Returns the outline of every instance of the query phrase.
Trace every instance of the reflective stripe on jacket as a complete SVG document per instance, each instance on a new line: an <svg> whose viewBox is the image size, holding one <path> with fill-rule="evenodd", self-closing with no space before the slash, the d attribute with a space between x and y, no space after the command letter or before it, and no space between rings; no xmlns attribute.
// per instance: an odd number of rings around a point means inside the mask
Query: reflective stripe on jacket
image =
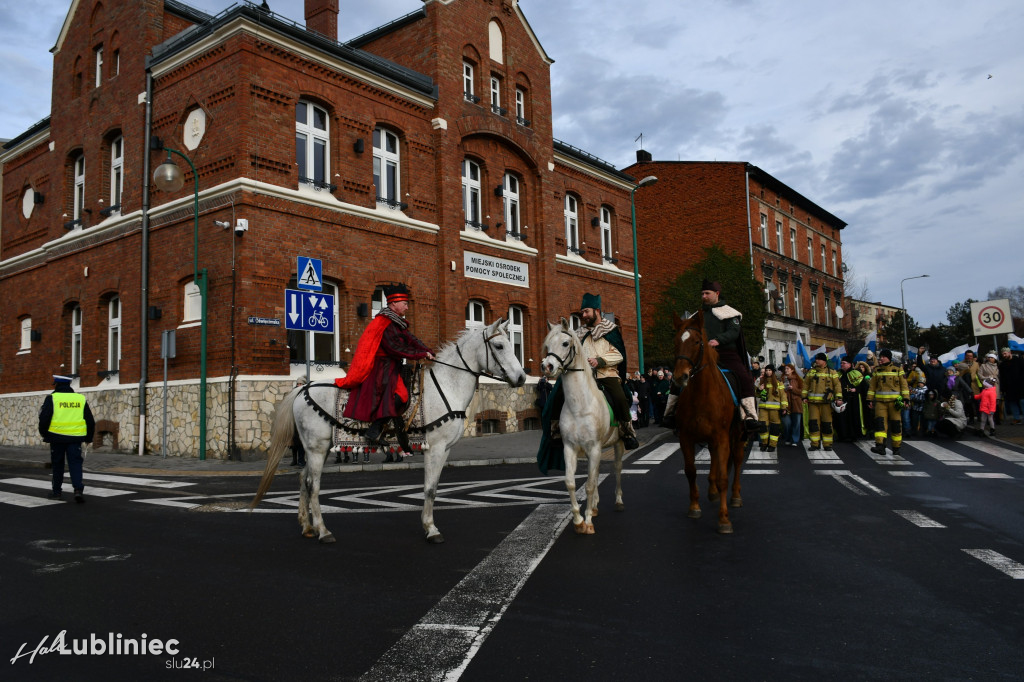
<svg viewBox="0 0 1024 682"><path fill-rule="evenodd" d="M888 367L878 366L873 374L867 394L867 400L872 401L890 402L902 397L906 402L910 395L907 381L900 368L890 364Z"/></svg>

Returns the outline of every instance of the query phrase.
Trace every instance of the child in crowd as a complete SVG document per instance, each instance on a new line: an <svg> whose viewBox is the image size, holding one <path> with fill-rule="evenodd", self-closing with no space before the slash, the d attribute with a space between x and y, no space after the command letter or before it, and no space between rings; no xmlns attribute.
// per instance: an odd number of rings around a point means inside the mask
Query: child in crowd
<svg viewBox="0 0 1024 682"><path fill-rule="evenodd" d="M910 399L910 429L908 435L912 435L916 436L920 432L924 431L922 420L922 415L927 392L925 379L918 379L916 388L915 386L911 392Z"/></svg>
<svg viewBox="0 0 1024 682"><path fill-rule="evenodd" d="M954 389L956 383L957 375L955 367L949 367L946 371L946 396L952 393Z"/></svg>
<svg viewBox="0 0 1024 682"><path fill-rule="evenodd" d="M934 437L936 436L935 428L938 421L941 417L941 408L938 396L936 390L928 390L923 405L921 414L923 419L923 435Z"/></svg>
<svg viewBox="0 0 1024 682"><path fill-rule="evenodd" d="M994 421L994 417L996 406L996 391L994 378L986 378L983 382L983 386L980 394L973 395L976 400L980 400L979 411L981 414L980 419L981 435L995 436ZM986 426L990 429L986 434Z"/></svg>

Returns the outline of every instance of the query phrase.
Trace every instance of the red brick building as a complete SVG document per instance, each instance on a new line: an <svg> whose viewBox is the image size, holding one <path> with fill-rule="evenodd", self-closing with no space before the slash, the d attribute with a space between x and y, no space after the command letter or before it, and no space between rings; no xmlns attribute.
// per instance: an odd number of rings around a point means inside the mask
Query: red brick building
<svg viewBox="0 0 1024 682"><path fill-rule="evenodd" d="M769 313L762 356L775 365L783 360L788 345L798 334L811 349L824 345L831 350L843 344L846 334L836 308L842 305L843 289L841 232L846 223L753 164L743 162L653 161L649 153L640 150L637 163L623 170L638 179L652 175L658 178L657 185L636 192L637 233L642 300L655 301L677 276L700 260L704 248L714 244L731 253L750 256L754 275L764 285Z"/></svg>
<svg viewBox="0 0 1024 682"><path fill-rule="evenodd" d="M259 424L287 377L304 373L307 356L323 378L345 365L389 282L406 282L412 290L411 327L435 347L469 326L511 318L514 342L528 373L537 374L545 321L576 310L583 292L602 293L606 313L634 309L629 192L633 179L608 164L552 137L549 58L515 0L427 0L422 8L350 42L337 42L338 0L306 0L304 26L247 4L210 16L173 0L73 0L55 47L51 114L3 146L3 232L0 244L0 398L48 387L50 373L67 372L120 433L122 444L139 442L141 407L158 399L161 332L175 329L178 355L169 362L169 380L194 389L200 360L200 309L193 262L207 272L208 374L212 386L210 450L223 457L228 433L238 429L239 447L261 449ZM297 256L322 259L324 291L335 295L334 334L316 334L308 348L302 332L285 332L285 288L295 286ZM152 170L169 158L184 170L184 188L168 195L151 185ZM188 157L198 172L198 257L194 245L194 174L178 155L151 149L150 137ZM621 314L627 346L635 347L635 324ZM138 398L139 382L151 384L145 404ZM149 444L160 441L155 429L142 437ZM195 451L193 436L179 450Z"/></svg>

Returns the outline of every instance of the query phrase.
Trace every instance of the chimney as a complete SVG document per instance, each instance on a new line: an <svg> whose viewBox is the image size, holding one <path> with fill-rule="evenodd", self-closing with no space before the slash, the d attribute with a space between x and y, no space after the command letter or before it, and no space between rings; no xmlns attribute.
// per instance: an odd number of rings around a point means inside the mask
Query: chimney
<svg viewBox="0 0 1024 682"><path fill-rule="evenodd" d="M636 151L636 155L637 163L647 163L652 162L652 157L651 153L645 150L641 149Z"/></svg>
<svg viewBox="0 0 1024 682"><path fill-rule="evenodd" d="M319 33L332 40L337 41L338 29L339 0L305 0L305 18L307 30Z"/></svg>

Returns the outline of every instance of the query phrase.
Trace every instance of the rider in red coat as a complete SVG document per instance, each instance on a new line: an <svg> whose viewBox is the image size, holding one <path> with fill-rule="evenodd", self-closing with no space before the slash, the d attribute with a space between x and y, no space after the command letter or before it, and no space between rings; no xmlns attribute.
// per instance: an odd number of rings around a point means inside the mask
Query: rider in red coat
<svg viewBox="0 0 1024 682"><path fill-rule="evenodd" d="M433 351L410 332L404 316L409 307L409 289L403 284L384 286L387 304L370 323L359 340L348 374L335 382L339 387L351 391L343 413L344 417L372 423L366 434L367 442L372 446L383 445L383 432L388 420L393 419L393 424L403 449L409 451L401 417L409 401L408 390L400 374L402 360L434 359Z"/></svg>

